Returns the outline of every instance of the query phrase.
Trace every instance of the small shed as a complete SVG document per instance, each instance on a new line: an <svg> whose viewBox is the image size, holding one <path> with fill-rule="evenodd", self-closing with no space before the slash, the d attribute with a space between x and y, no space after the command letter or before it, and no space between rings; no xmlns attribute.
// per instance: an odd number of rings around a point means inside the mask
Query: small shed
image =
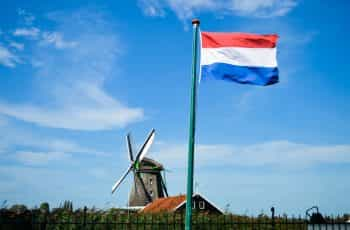
<svg viewBox="0 0 350 230"><path fill-rule="evenodd" d="M177 196L172 196L164 198L160 198L145 206L139 213L165 213L163 212L170 213L185 213L186 207L186 195L179 195ZM197 213L211 214L215 214L220 215L225 213L213 203L200 194L194 194L193 196L192 207L193 211Z"/></svg>

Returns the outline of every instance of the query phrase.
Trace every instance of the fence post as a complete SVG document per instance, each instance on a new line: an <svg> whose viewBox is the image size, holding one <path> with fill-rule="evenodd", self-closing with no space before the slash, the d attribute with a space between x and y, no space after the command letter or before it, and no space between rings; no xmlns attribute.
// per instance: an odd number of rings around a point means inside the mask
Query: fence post
<svg viewBox="0 0 350 230"><path fill-rule="evenodd" d="M153 226L153 215L155 214L151 214L151 229Z"/></svg>
<svg viewBox="0 0 350 230"><path fill-rule="evenodd" d="M31 225L31 229L35 229L34 220L34 213L32 209L30 212L31 216L30 219L31 217L30 221ZM1 222L0 224L1 225ZM1 230L1 227L0 228Z"/></svg>
<svg viewBox="0 0 350 230"><path fill-rule="evenodd" d="M272 230L275 230L275 208L273 207L271 207L271 212L272 226Z"/></svg>
<svg viewBox="0 0 350 230"><path fill-rule="evenodd" d="M165 220L164 222L166 226L166 229L169 229L169 219L168 221L169 216L168 213L165 213L166 222Z"/></svg>
<svg viewBox="0 0 350 230"><path fill-rule="evenodd" d="M87 208L88 207L84 206L83 217L83 229L86 229L86 219L87 215L86 217L87 213Z"/></svg>
<svg viewBox="0 0 350 230"><path fill-rule="evenodd" d="M142 216L143 230L145 230L147 226L147 222L148 220L145 214L142 215Z"/></svg>
<svg viewBox="0 0 350 230"><path fill-rule="evenodd" d="M44 214L43 221L40 226L40 230L46 230L47 222L47 216L46 211Z"/></svg>
<svg viewBox="0 0 350 230"><path fill-rule="evenodd" d="M3 223L2 218L2 212L4 211L0 210L0 230L2 230L3 226L2 228Z"/></svg>

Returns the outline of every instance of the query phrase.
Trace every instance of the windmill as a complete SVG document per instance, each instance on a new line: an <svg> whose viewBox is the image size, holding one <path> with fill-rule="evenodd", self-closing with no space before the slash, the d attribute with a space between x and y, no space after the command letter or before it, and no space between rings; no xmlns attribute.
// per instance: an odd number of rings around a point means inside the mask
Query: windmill
<svg viewBox="0 0 350 230"><path fill-rule="evenodd" d="M126 136L127 146L130 165L121 177L114 185L112 188L112 193L114 193L119 186L132 170L134 178L133 185L131 191L129 195L129 201L128 205L132 207L139 206L144 206L156 199L166 196L168 196L167 189L164 181L160 172L164 171L164 167L158 162L152 159L145 157L149 149L153 142L155 135L155 131L153 128L139 151L134 160L134 150L132 146L130 133Z"/></svg>

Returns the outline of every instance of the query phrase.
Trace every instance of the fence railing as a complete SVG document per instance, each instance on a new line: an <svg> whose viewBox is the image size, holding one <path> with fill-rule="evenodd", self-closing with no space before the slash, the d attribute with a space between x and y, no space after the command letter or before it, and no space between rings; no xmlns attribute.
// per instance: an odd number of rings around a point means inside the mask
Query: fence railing
<svg viewBox="0 0 350 230"><path fill-rule="evenodd" d="M180 220L175 218L163 219L143 219L136 218L123 221L118 220L106 222L96 221L81 222L61 221L57 222L51 221L43 221L39 222L35 221L4 221L0 223L0 230L15 230L20 229L43 230L54 230L59 229L66 230L78 230L82 229L87 230L96 230L105 229L109 230L116 229L126 230L139 229L149 230L164 229L172 229L177 230L184 229L184 219ZM224 230L228 229L243 230L350 230L350 223L338 223L316 224L312 224L305 221L297 222L299 221L283 222L268 222L256 221L246 222L232 221L229 219L210 218L206 219L193 219L193 229L200 230L213 229Z"/></svg>
<svg viewBox="0 0 350 230"><path fill-rule="evenodd" d="M158 223L145 222L141 223L127 222L108 222L81 223L67 222L35 223L17 222L11 223L1 223L0 229L9 230L25 229L40 230L54 230L59 229L66 230L78 230L82 229L87 230L96 230L105 229L110 230L114 229L119 230L134 230L142 229L146 230L169 229L179 230L184 229L184 223L177 222L171 223L158 222ZM274 226L270 223L210 223L193 223L193 230L209 230L213 229L222 230L230 229L241 230L350 230L350 225L347 223L318 224L296 223L280 223Z"/></svg>
<svg viewBox="0 0 350 230"><path fill-rule="evenodd" d="M89 213L85 211L81 213L64 212L58 213L43 214L38 215L31 213L20 215L0 215L0 230L17 230L21 229L38 230L103 230L120 230L132 230L136 229L151 230L164 229L179 230L184 229L184 215L178 214L145 215L135 214L125 214L95 213ZM329 218L326 224L319 224L311 223L305 219L297 218L276 217L272 218L265 216L253 217L229 215L193 215L192 225L194 230L209 230L213 229L224 230L300 230L350 230L350 223L346 223L342 220L338 221Z"/></svg>

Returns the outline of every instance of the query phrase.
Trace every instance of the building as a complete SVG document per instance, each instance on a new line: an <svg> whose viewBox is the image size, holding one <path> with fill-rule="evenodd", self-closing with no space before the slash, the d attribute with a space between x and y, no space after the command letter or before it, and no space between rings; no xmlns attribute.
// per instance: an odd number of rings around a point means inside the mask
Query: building
<svg viewBox="0 0 350 230"><path fill-rule="evenodd" d="M177 196L173 196L164 198L160 198L147 205L138 212L142 213L165 213L163 212L170 213L185 213L186 205L186 195L179 195ZM225 213L213 203L200 194L193 194L193 212L198 213L211 214L215 214L220 215Z"/></svg>

